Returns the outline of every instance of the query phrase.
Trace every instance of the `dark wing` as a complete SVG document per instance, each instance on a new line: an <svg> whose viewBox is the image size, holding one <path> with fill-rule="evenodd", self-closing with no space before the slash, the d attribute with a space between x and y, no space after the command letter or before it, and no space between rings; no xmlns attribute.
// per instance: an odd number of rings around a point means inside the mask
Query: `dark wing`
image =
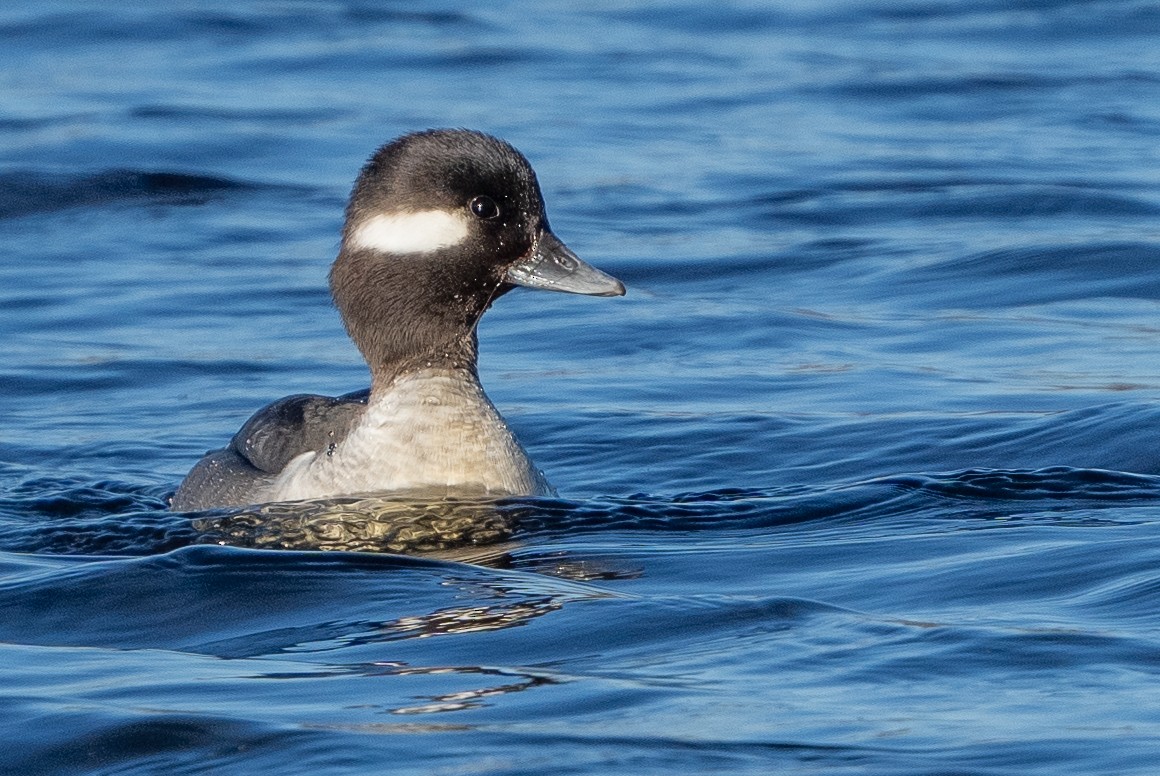
<svg viewBox="0 0 1160 776"><path fill-rule="evenodd" d="M247 421L231 441L229 448L235 451L257 470L276 475L295 457L307 451L323 451L342 440L366 407L366 392L336 398L303 394L284 398L262 409Z"/></svg>
<svg viewBox="0 0 1160 776"><path fill-rule="evenodd" d="M292 459L305 452L323 452L343 439L365 411L369 391L361 391L336 398L304 394L286 397L260 410L245 423L226 448L208 453L186 477L172 499L172 508L176 510L192 510L253 504L259 500L258 491L270 483Z"/></svg>

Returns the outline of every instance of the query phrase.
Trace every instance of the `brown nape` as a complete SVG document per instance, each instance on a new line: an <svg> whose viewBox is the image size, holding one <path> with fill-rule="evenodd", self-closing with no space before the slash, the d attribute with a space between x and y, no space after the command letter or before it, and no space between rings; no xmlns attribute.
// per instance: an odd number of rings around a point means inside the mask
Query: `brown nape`
<svg viewBox="0 0 1160 776"><path fill-rule="evenodd" d="M430 366L476 371L477 355L476 325L489 304L508 288L488 268L470 264L439 262L438 253L426 258L408 257L404 260L366 250L343 250L330 271L331 292L347 331L371 369L373 389L387 385L403 373Z"/></svg>

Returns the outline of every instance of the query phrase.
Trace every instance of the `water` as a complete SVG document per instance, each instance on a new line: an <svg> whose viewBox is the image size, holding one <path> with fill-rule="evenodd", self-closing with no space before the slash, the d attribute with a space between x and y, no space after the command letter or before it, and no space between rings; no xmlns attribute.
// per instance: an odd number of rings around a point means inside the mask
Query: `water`
<svg viewBox="0 0 1160 776"><path fill-rule="evenodd" d="M670 4L448 3L210 2L163 7L52 1L0 10L0 419L0 619L1 771L17 773L593 773L1154 774L1160 733L1160 370L1160 8L1147 2ZM347 190L376 144L426 126L470 126L503 136L524 151L538 170L555 230L581 255L629 284L620 301L514 292L486 316L481 332L483 384L563 495L501 503L469 543L436 556L391 554L372 515L324 553L314 524L271 534L252 516L169 514L164 500L202 451L222 444L255 408L291 392L345 393L367 382L324 289Z"/></svg>

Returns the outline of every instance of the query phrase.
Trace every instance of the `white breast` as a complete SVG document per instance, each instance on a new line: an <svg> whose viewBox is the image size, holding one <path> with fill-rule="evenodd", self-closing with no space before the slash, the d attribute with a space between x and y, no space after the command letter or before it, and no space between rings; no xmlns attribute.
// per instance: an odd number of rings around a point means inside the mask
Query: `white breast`
<svg viewBox="0 0 1160 776"><path fill-rule="evenodd" d="M362 421L330 452L301 454L290 462L265 494L265 500L284 501L396 490L424 490L521 495L551 495L553 490L533 464L475 379L457 370L427 370L398 379L388 392L373 396Z"/></svg>

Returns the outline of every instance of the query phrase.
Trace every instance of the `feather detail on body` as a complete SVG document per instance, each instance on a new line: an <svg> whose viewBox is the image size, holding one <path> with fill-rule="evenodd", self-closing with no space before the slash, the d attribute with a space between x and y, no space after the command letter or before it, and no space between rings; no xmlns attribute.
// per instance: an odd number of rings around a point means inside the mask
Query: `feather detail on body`
<svg viewBox="0 0 1160 776"><path fill-rule="evenodd" d="M459 493L550 495L554 491L534 465L472 374L461 370L421 370L401 377L383 394L372 397L361 420L344 439L325 451L304 453L291 460L264 495L264 501L281 501L387 490L451 491Z"/></svg>

